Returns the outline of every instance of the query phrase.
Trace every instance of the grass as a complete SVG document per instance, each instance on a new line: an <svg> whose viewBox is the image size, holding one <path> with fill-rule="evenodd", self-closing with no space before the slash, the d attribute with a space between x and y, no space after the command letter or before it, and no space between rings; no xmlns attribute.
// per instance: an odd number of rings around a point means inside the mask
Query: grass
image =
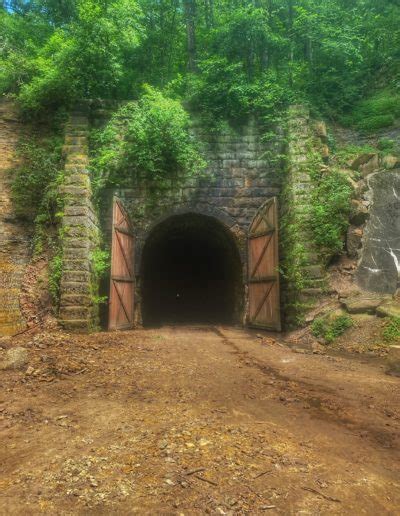
<svg viewBox="0 0 400 516"><path fill-rule="evenodd" d="M383 331L383 338L387 343L400 342L400 317L391 317L385 327Z"/></svg>
<svg viewBox="0 0 400 516"><path fill-rule="evenodd" d="M353 326L353 321L350 316L346 315L339 315L331 319L327 316L321 317L314 320L311 327L312 333L316 337L321 337L329 344L331 343L344 333L347 329Z"/></svg>
<svg viewBox="0 0 400 516"><path fill-rule="evenodd" d="M355 108L352 113L343 120L346 124L354 126L361 131L367 133L371 133L383 128L392 126L400 116L400 94L391 90L387 89L373 95L370 97L361 101Z"/></svg>

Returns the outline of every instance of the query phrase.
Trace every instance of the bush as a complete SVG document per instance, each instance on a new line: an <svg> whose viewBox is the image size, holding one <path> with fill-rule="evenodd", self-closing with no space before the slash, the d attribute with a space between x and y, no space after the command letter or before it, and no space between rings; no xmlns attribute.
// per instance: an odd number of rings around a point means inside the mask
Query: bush
<svg viewBox="0 0 400 516"><path fill-rule="evenodd" d="M315 337L321 337L328 343L332 343L336 338L340 336L349 328L353 326L353 322L350 316L346 315L340 315L333 318L329 318L329 316L321 317L314 320L311 327L312 333Z"/></svg>
<svg viewBox="0 0 400 516"><path fill-rule="evenodd" d="M392 126L396 119L400 117L400 94L387 90L385 90L375 94L371 97L360 102L355 108L352 113L347 119L350 124L355 126L362 131L367 132L373 132L382 128Z"/></svg>
<svg viewBox="0 0 400 516"><path fill-rule="evenodd" d="M170 186L172 180L176 185L181 178L190 176L202 170L205 164L189 131L189 118L179 101L164 97L158 90L147 87L146 92L138 102L130 102L118 110L104 130L95 135L94 140L96 149L92 163L93 179L96 190L114 185L125 186L132 185L138 176L153 182L157 187Z"/></svg>
<svg viewBox="0 0 400 516"><path fill-rule="evenodd" d="M329 258L341 252L344 246L344 236L349 224L349 216L351 209L351 202L352 190L345 176L337 171L334 170L327 173L321 172L314 172L312 175L314 183L314 187L312 191L311 199L309 223L314 237L314 241L319 249L322 256Z"/></svg>
<svg viewBox="0 0 400 516"><path fill-rule="evenodd" d="M357 128L362 131L370 133L386 127L389 127L393 125L395 121L395 117L392 115L377 115L372 117L368 117L357 123Z"/></svg>
<svg viewBox="0 0 400 516"><path fill-rule="evenodd" d="M385 341L389 343L392 342L400 341L400 317L391 317L389 321L385 326L384 330L383 331L383 337Z"/></svg>

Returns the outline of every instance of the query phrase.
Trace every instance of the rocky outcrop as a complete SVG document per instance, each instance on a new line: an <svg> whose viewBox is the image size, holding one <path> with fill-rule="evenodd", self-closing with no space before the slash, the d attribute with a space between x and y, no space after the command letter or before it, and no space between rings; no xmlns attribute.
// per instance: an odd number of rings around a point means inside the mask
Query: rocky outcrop
<svg viewBox="0 0 400 516"><path fill-rule="evenodd" d="M12 170L18 163L16 148L22 130L15 105L11 101L1 100L0 105L0 336L14 334L25 328L25 322L21 312L20 303L21 286L25 269L31 255L30 234L29 227L15 217L11 197Z"/></svg>
<svg viewBox="0 0 400 516"><path fill-rule="evenodd" d="M382 170L369 175L367 179L368 189L366 196L370 203L369 218L363 232L361 256L356 274L356 281L361 288L373 292L394 294L400 285L400 169Z"/></svg>

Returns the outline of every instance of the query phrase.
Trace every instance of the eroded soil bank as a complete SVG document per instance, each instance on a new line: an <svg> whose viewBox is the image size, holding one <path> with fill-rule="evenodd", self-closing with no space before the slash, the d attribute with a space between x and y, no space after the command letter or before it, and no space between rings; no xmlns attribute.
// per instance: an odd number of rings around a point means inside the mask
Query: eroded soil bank
<svg viewBox="0 0 400 516"><path fill-rule="evenodd" d="M26 371L1 371L0 416L0 514L264 514L400 514L400 379L386 375L379 362L295 353L272 338L261 339L254 333L231 327L199 327L171 327L122 333L73 336L59 332L19 337L20 343L28 349L30 358Z"/></svg>

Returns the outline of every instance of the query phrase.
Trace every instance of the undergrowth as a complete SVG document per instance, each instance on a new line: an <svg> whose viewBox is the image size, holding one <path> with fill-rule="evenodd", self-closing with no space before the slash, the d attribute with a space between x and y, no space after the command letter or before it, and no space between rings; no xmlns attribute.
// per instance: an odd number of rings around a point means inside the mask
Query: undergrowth
<svg viewBox="0 0 400 516"><path fill-rule="evenodd" d="M138 102L129 102L118 110L104 129L93 135L94 152L92 158L91 167L94 190L98 194L102 189L115 186L122 187L131 187L139 179L161 191L166 188L177 187L182 181L204 170L205 163L201 156L194 139L189 132L189 116L178 101L166 97L154 88L146 87L145 92Z"/></svg>
<svg viewBox="0 0 400 516"><path fill-rule="evenodd" d="M327 316L316 318L311 325L311 329L312 333L315 337L319 337L324 339L327 344L331 343L337 338L343 334L347 329L353 326L353 321L350 316L344 314L331 318Z"/></svg>
<svg viewBox="0 0 400 516"><path fill-rule="evenodd" d="M400 341L400 317L391 317L385 326L384 330L383 331L383 337L386 342L391 343Z"/></svg>
<svg viewBox="0 0 400 516"><path fill-rule="evenodd" d="M343 118L343 122L348 125L352 125L361 131L367 133L371 133L383 128L392 126L400 116L400 93L391 90L385 89L363 100L356 105L351 114Z"/></svg>

